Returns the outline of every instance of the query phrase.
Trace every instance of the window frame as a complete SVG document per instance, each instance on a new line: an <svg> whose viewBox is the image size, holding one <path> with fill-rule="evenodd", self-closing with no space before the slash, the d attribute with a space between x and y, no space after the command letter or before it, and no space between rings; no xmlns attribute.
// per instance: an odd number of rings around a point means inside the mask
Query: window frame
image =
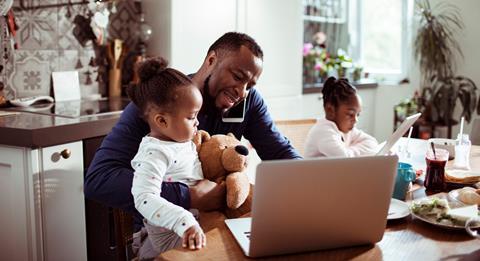
<svg viewBox="0 0 480 261"><path fill-rule="evenodd" d="M377 82L397 83L401 80L408 77L409 70L409 66L413 59L411 53L413 10L414 0L402 0L402 20L401 29L402 33L401 52L401 61L400 70L391 70L387 69L383 70L374 70L364 67L364 72L369 72L369 78L377 79ZM364 65L364 62L362 41L364 26L362 22L363 8L363 0L350 0L348 14L348 24L350 39L349 43L350 45L349 50L354 61L360 64Z"/></svg>

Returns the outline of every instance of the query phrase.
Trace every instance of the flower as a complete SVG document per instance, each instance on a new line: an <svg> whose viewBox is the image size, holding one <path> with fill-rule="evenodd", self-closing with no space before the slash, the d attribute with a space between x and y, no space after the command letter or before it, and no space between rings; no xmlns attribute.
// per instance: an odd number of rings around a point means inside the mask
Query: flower
<svg viewBox="0 0 480 261"><path fill-rule="evenodd" d="M323 66L323 63L319 62L317 62L314 67L314 70L319 71L323 68L324 64Z"/></svg>
<svg viewBox="0 0 480 261"><path fill-rule="evenodd" d="M318 32L314 34L313 37L312 37L316 44L321 46L324 47L325 47L325 45L327 38L326 34L323 32Z"/></svg>
<svg viewBox="0 0 480 261"><path fill-rule="evenodd" d="M313 48L313 44L309 43L304 43L303 50L303 55L304 57L308 55Z"/></svg>

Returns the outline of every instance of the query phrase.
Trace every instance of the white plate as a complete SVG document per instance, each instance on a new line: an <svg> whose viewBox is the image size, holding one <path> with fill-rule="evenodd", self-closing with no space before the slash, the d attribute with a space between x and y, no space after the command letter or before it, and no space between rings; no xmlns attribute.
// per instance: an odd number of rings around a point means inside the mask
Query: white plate
<svg viewBox="0 0 480 261"><path fill-rule="evenodd" d="M448 193L448 197L452 199L460 202L466 205L470 205L468 203L461 200L460 197L459 193L461 189L455 189L457 190L452 190ZM476 204L479 205L479 210L480 208L480 204Z"/></svg>
<svg viewBox="0 0 480 261"><path fill-rule="evenodd" d="M410 210L409 209L408 204L400 200L392 198L390 204L388 212L387 220L391 220L396 219L403 218L409 215L410 214Z"/></svg>
<svg viewBox="0 0 480 261"><path fill-rule="evenodd" d="M412 212L411 211L412 216L420 220L433 225L445 228L454 229L465 229L465 226L463 225L449 224L441 223L437 221L436 222L436 217L432 216L419 215ZM464 204L459 201L449 201L450 208L456 208L465 206ZM480 222L477 223L471 226L473 229L480 228Z"/></svg>
<svg viewBox="0 0 480 261"><path fill-rule="evenodd" d="M459 225L451 224L453 225L448 224L444 224L439 222L437 222L435 218L431 218L426 216L418 215L412 212L412 216L418 219L431 224L437 226L445 228L454 229L465 229L465 226L463 225ZM476 228L480 228L480 223L478 223L476 224L471 226L471 228L478 229Z"/></svg>

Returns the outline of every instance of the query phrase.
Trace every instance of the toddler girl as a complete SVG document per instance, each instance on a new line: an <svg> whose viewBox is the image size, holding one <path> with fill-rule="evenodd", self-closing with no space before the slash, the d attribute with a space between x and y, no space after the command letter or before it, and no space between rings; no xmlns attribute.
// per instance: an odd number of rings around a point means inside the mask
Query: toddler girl
<svg viewBox="0 0 480 261"><path fill-rule="evenodd" d="M139 259L153 258L159 253L178 246L182 245L191 249L200 249L206 245L206 238L201 228L192 213L160 197L162 181L181 182L191 186L203 178L200 162L192 139L197 130L198 123L197 115L202 105L202 97L200 91L187 76L172 68L166 68L167 62L161 58L155 58L144 61L139 67L138 72L140 80L138 85L129 87L128 94L132 101L140 110L144 119L150 125L150 133L142 139L137 153L131 163L134 170L134 177L131 191L133 195L136 209L144 216L144 224L148 234L148 241L139 249ZM151 247L143 247L147 244Z"/></svg>

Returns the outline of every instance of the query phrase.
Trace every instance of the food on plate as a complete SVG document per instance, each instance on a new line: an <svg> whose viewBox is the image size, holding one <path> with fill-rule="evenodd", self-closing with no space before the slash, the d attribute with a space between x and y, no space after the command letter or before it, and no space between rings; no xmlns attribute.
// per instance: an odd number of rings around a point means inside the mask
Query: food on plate
<svg viewBox="0 0 480 261"><path fill-rule="evenodd" d="M449 226L464 226L466 221L470 218L478 216L478 212L477 205L470 206L457 208L450 208L449 203L446 199L434 198L426 198L421 200L413 202L410 208L412 212L416 215L424 218L434 223Z"/></svg>
<svg viewBox="0 0 480 261"><path fill-rule="evenodd" d="M463 188L458 190L458 200L466 204L471 205L475 204L480 205L480 189L475 189L471 187L465 187Z"/></svg>
<svg viewBox="0 0 480 261"><path fill-rule="evenodd" d="M433 198L425 198L415 202L414 201L411 207L412 212L418 215L436 215L446 213L449 209L449 205L447 200L445 199Z"/></svg>
<svg viewBox="0 0 480 261"><path fill-rule="evenodd" d="M445 175L445 181L448 182L454 183L471 184L476 184L474 183L480 182L480 173L476 172L469 171L455 170L446 170Z"/></svg>
<svg viewBox="0 0 480 261"><path fill-rule="evenodd" d="M451 208L448 212L447 210L447 215L451 216L454 219L461 221L466 221L469 219L473 218L478 217L479 213L478 212L478 205L474 204L476 205L471 205L469 206L452 209Z"/></svg>

